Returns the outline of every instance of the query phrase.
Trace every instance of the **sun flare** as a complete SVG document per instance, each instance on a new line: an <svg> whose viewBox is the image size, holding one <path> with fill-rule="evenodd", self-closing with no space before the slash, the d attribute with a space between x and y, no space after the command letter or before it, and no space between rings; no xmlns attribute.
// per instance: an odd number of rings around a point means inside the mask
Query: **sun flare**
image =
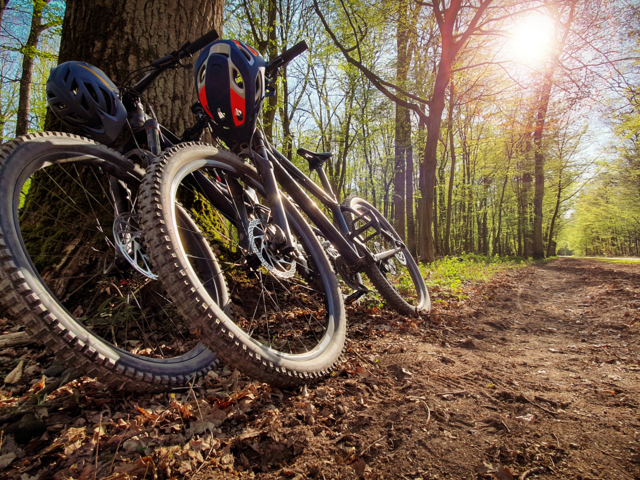
<svg viewBox="0 0 640 480"><path fill-rule="evenodd" d="M539 13L535 13L527 16L516 22L510 30L507 46L511 57L518 62L527 63L537 63L543 61L549 54L554 36L554 24L552 19Z"/></svg>

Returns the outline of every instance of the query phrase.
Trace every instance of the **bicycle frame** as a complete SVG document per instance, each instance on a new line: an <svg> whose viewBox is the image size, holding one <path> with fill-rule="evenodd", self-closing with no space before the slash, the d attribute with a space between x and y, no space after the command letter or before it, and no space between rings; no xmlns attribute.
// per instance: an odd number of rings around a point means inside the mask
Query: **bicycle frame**
<svg viewBox="0 0 640 480"><path fill-rule="evenodd" d="M396 242L397 248L374 254L370 252L357 236L374 225L379 233L385 233L373 218L355 231L350 233L342 211L352 210L338 203L322 166L316 168L326 192L264 139L262 132L258 129L255 134L258 145L264 146L263 151L266 155L254 155L253 159L262 178L272 173L267 169L271 168L277 181L311 220L345 260L357 272L361 272L369 265L389 258L402 250L405 245L392 236L387 235ZM332 212L333 218L333 224L303 189L300 184ZM275 182L264 182L268 200L279 195ZM284 231L288 233L288 226L279 222L287 222L283 211L281 216L273 215L274 220ZM350 211L357 219L363 218L357 211ZM269 203L271 208L282 208L281 205Z"/></svg>

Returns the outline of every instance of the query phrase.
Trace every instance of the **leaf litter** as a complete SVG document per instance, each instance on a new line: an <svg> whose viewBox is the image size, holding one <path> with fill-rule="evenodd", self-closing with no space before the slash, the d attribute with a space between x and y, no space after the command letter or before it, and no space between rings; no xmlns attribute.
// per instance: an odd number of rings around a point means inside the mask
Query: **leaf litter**
<svg viewBox="0 0 640 480"><path fill-rule="evenodd" d="M349 343L343 363L326 381L293 390L283 390L254 382L227 366L220 366L195 382L191 388L164 394L109 393L96 379L77 378L57 384L61 377L41 375L53 359L46 350L34 348L0 352L7 360L4 379L23 362L18 383L6 383L0 394L0 478L107 479L158 478L319 478L497 478L597 478L604 467L612 475L631 477L640 475L638 427L638 347L640 278L637 272L617 265L615 274L603 263L562 260L503 274L484 284L467 285L464 297L437 306L428 318L407 318L365 302L349 309ZM540 283L551 287L540 293L533 292Z"/></svg>

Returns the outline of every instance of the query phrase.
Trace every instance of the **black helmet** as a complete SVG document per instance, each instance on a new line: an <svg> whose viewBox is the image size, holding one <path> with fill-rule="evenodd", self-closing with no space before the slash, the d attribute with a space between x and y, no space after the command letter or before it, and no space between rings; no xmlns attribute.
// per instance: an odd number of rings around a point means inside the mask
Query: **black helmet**
<svg viewBox="0 0 640 480"><path fill-rule="evenodd" d="M74 129L101 143L108 145L112 144L118 136L123 127L127 117L127 112L118 95L118 89L101 70L87 63L78 61L70 61L61 64L51 70L46 86L47 99L49 105L56 117Z"/></svg>
<svg viewBox="0 0 640 480"><path fill-rule="evenodd" d="M229 40L218 40L203 49L196 62L195 79L200 103L213 121L217 135L226 142L235 140L250 141L265 95L265 72L266 62L257 51L241 42Z"/></svg>

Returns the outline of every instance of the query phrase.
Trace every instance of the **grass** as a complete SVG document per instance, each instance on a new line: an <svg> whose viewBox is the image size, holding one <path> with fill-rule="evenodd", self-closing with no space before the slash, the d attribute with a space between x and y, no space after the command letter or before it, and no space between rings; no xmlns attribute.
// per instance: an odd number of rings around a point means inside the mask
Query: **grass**
<svg viewBox="0 0 640 480"><path fill-rule="evenodd" d="M465 284L486 282L497 274L506 270L525 266L530 262L518 257L491 257L473 254L465 254L458 257L447 257L437 260L431 264L420 265L423 276L433 297L455 298L462 299L466 298L463 292Z"/></svg>
<svg viewBox="0 0 640 480"><path fill-rule="evenodd" d="M640 259L619 259L605 258L589 257L589 258L604 262L610 263L629 264L640 264Z"/></svg>

